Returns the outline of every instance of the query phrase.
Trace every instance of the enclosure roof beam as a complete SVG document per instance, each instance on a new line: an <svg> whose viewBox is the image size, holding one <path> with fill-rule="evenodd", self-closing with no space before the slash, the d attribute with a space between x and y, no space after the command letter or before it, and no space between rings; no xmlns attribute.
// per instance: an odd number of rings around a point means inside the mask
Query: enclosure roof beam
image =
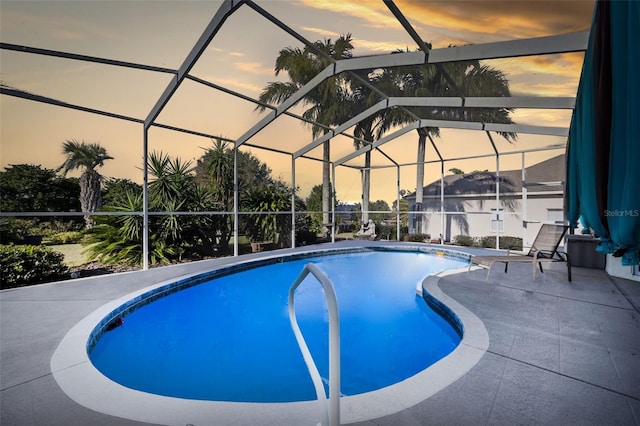
<svg viewBox="0 0 640 426"><path fill-rule="evenodd" d="M388 100L383 100L372 106L334 129L331 130L304 147L294 153L294 159L313 149L332 138L337 134L341 133L372 115L384 109L388 106Z"/></svg>
<svg viewBox="0 0 640 426"><path fill-rule="evenodd" d="M491 123L485 123L482 130L488 131L531 134L555 136L567 137L569 133L569 129L565 127L539 126L531 125L504 124Z"/></svg>
<svg viewBox="0 0 640 426"><path fill-rule="evenodd" d="M424 52L429 53L430 48L422 39L400 10L395 4L392 0L383 0L387 7L409 35L420 48Z"/></svg>
<svg viewBox="0 0 640 426"><path fill-rule="evenodd" d="M369 108L327 133L316 139L293 154L295 158L315 148L333 137L337 134L341 133L365 119L384 109L397 106L408 107L426 107L430 106L447 107L464 107L513 108L568 109L572 109L575 104L575 97L550 97L546 98L534 97L471 97L464 100L456 97L392 97L381 101Z"/></svg>
<svg viewBox="0 0 640 426"><path fill-rule="evenodd" d="M564 136L568 136L568 129L561 127L531 126L508 124L488 124L477 122L434 120L423 119L412 123L382 138L368 146L359 149L335 162L336 165L340 165L376 147L391 141L411 130L426 127L450 128L470 130L474 130L536 134L541 135Z"/></svg>
<svg viewBox="0 0 640 426"><path fill-rule="evenodd" d="M409 65L418 65L426 62L431 63L452 62L465 60L484 59L581 51L586 50L589 32L581 32L562 35L465 46L431 50L428 56L423 52L410 52L362 57L339 60L328 66L294 94L288 98L271 113L238 138L237 144L242 145L287 110L298 102L315 87L327 78L345 71L350 71Z"/></svg>
<svg viewBox="0 0 640 426"><path fill-rule="evenodd" d="M206 133L178 127L154 122L150 126L168 130L189 134L196 136L203 137L211 139L219 139L223 141L228 142L234 143L235 140L220 136L216 136L211 134Z"/></svg>
<svg viewBox="0 0 640 426"><path fill-rule="evenodd" d="M144 121L137 118L114 113L93 108L86 107L69 103L52 98L34 94L21 90L5 86L0 86L0 94L16 97L42 103L80 111L100 115L122 120L138 123L143 123Z"/></svg>
<svg viewBox="0 0 640 426"><path fill-rule="evenodd" d="M377 151L390 161L394 166L399 166L399 163L383 151L379 147L375 149Z"/></svg>
<svg viewBox="0 0 640 426"><path fill-rule="evenodd" d="M320 49L314 44L301 35L251 0L246 0L246 4L259 14L302 43L317 55L322 57L333 64L337 63L339 61ZM351 73L351 77L357 80L377 94L384 98L388 98L388 95L369 82L369 81L356 74Z"/></svg>
<svg viewBox="0 0 640 426"><path fill-rule="evenodd" d="M432 47L425 43L401 11L392 0L383 0L386 5L405 30L417 44L419 46L420 50L426 53L427 57ZM435 64L438 71L450 85L453 92L462 99L464 99L464 94L459 89L455 82L441 64Z"/></svg>
<svg viewBox="0 0 640 426"><path fill-rule="evenodd" d="M522 39L470 45L432 50L429 56L429 63L448 62L475 60L482 60L528 56L532 56L586 51L590 31L584 31L559 35Z"/></svg>
<svg viewBox="0 0 640 426"><path fill-rule="evenodd" d="M95 63L142 70L147 71L177 74L179 71L170 68L147 65L130 62L92 56L53 50L26 46L0 42L0 49L32 54L48 56Z"/></svg>
<svg viewBox="0 0 640 426"><path fill-rule="evenodd" d="M185 78L190 80L230 95L244 100L268 109L274 110L274 112L277 108L266 103L235 91L192 75L189 75ZM330 130L332 129L328 126L324 125L315 121L287 111L284 114L301 121L321 127Z"/></svg>
<svg viewBox="0 0 640 426"><path fill-rule="evenodd" d="M427 136L438 157L440 162L442 162L444 161L439 149L438 149L437 145L430 134L428 133L427 132Z"/></svg>
<svg viewBox="0 0 640 426"><path fill-rule="evenodd" d="M182 82L188 74L207 47L210 42L222 26L228 17L232 15L244 2L244 0L225 0L207 26L180 67L177 74L171 80L158 100L149 113L145 121L145 128L149 128L161 112Z"/></svg>
<svg viewBox="0 0 640 426"><path fill-rule="evenodd" d="M566 149L566 145L562 144L557 144L544 147L504 152L500 154L501 156L514 155L518 155L524 153L536 152ZM443 161L446 162L493 157L495 157L495 153L488 154L482 154L471 156L447 158L425 161L424 164L437 164ZM391 165L381 165L377 166L371 166L370 169L382 169L396 167ZM410 163L403 163L398 165L402 167L418 165L418 162L412 162ZM343 167L347 167L358 168L353 166L342 164Z"/></svg>
<svg viewBox="0 0 640 426"><path fill-rule="evenodd" d="M575 97L466 97L464 107L471 107L494 108L518 108L541 109L573 109L575 106Z"/></svg>

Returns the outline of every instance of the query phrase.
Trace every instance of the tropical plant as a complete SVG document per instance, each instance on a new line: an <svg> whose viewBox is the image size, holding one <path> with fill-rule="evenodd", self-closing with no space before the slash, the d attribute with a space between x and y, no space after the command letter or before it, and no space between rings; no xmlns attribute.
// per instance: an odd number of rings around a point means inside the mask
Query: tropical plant
<svg viewBox="0 0 640 426"><path fill-rule="evenodd" d="M347 101L351 117L355 116L378 103L381 99L380 92L386 93L391 96L402 96L402 89L393 78L394 74L390 71L372 70L362 70L351 74L352 78L348 79L349 87L349 94ZM381 138L385 132L395 125L400 123L397 110L393 109L383 109L359 121L354 128L354 148L357 150L371 144ZM362 199L363 221L367 222L370 200L370 185L371 151L366 151L364 157Z"/></svg>
<svg viewBox="0 0 640 426"><path fill-rule="evenodd" d="M246 222L246 229L247 235L252 242L263 241L271 241L278 245L282 245L281 237L285 237L291 230L291 214L279 214L279 212L286 212L291 210L291 189L284 184L270 185L263 188L249 190L246 195L243 201L243 210L256 213L248 215Z"/></svg>
<svg viewBox="0 0 640 426"><path fill-rule="evenodd" d="M320 72L336 60L351 58L353 48L351 34L341 36L334 42L330 39L314 42L312 47L307 46L303 49L288 47L281 50L275 64L275 76L286 70L289 78L288 82L269 82L259 97L260 101L267 103L280 103L295 93ZM303 112L303 118L322 124L312 126L312 134L315 138L328 131L328 126L341 124L349 118L349 108L345 100L347 98L346 77L341 74L326 79L310 91L303 97L302 102L310 107ZM330 173L330 144L328 140L323 147L323 223L329 223L329 215L331 194ZM259 110L264 112L265 106L260 106Z"/></svg>
<svg viewBox="0 0 640 426"><path fill-rule="evenodd" d="M108 155L105 148L96 143L79 142L75 140L68 140L63 143L63 154L66 155L66 159L56 171L61 171L64 177L69 171L76 170L82 170L79 181L80 187L80 203L82 211L87 212L93 212L100 208L102 204L101 199L101 185L102 177L96 170L97 167L102 167L105 161L114 158ZM88 229L93 225L94 221L88 214L85 218L85 225Z"/></svg>
<svg viewBox="0 0 640 426"><path fill-rule="evenodd" d="M233 175L234 153L232 147L220 139L214 139L212 148L208 148L203 156L199 159L195 168L197 182L200 187L210 188L210 210L225 212L232 212L234 208L234 186ZM271 170L250 153L238 150L237 155L238 190L239 198L244 198L250 189L264 188L274 181L270 176ZM211 222L211 227L216 239L216 245L224 252L228 248L230 240L233 234L233 216L229 214L220 214L209 218Z"/></svg>
<svg viewBox="0 0 640 426"><path fill-rule="evenodd" d="M154 152L149 153L149 211L167 213L162 215L153 215L148 219L150 260L152 264L180 260L182 256L213 255L216 242L215 220L209 215L188 215L172 214L183 211L195 212L215 210L211 192L197 184L190 162L184 162L179 158L174 158L162 152ZM97 218L97 225L87 232L88 236L85 242L91 255L106 264L113 263L138 264L142 261L142 240L143 224L142 217L137 214L124 214L120 216L106 216ZM142 193L136 185L128 182L115 182L114 198L103 210L126 213L140 212L143 208Z"/></svg>
<svg viewBox="0 0 640 426"><path fill-rule="evenodd" d="M368 117L359 122L355 127L354 132L354 148L357 150L373 142L379 138L381 133L375 130L382 116L380 113ZM370 88L359 81L355 79L351 81L351 91L348 104L351 109L351 115L354 116L358 114L374 104L376 100ZM365 151L365 158L364 167L362 171L363 176L362 199L362 219L364 223L369 220L370 181L371 151Z"/></svg>
<svg viewBox="0 0 640 426"><path fill-rule="evenodd" d="M84 243L87 247L87 252L91 258L95 258L104 264L115 264L138 265L142 262L142 243L143 221L142 217L136 214L130 214L119 216L97 216L96 225L86 231L86 236ZM149 254L151 264L168 263L177 253L175 246L167 244L156 230L157 227L154 220L149 220L150 229ZM124 193L122 198L116 201L111 205L104 207L106 211L129 213L141 211L143 206L142 194L129 190Z"/></svg>
<svg viewBox="0 0 640 426"><path fill-rule="evenodd" d="M109 205L124 197L127 191L129 191L135 194L137 193L142 194L143 190L142 185L135 183L129 179L117 178L107 178L104 182L102 194L103 205Z"/></svg>

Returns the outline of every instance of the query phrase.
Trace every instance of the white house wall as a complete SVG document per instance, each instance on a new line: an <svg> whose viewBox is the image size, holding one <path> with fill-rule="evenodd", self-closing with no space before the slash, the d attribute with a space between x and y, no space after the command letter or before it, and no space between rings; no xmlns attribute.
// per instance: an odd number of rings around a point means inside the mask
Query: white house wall
<svg viewBox="0 0 640 426"><path fill-rule="evenodd" d="M523 221L522 202L521 198L514 199L514 212L506 211L503 216L504 227L500 234L502 236L522 237L525 246L531 243L537 234L542 223L549 221L549 209L563 210L563 200L561 196L555 195L547 197L533 197L527 198L526 209L527 228L523 228ZM476 238L487 236L496 235L495 230L491 230L491 222L493 215L490 210L495 208L495 199L484 200L481 208L479 200L474 200L446 197L445 203L451 202L463 204L465 213L459 214L451 214L450 229L444 233L445 240L451 240L458 235L466 235ZM432 239L437 239L442 232L441 215L439 211L428 211L424 213L429 220L423 221L422 233L430 234ZM462 216L468 225L468 233L463 232L462 228L453 220L453 216ZM410 232L421 232L414 228L414 222L410 219ZM409 215L412 220L414 215ZM414 206L410 205L410 209Z"/></svg>

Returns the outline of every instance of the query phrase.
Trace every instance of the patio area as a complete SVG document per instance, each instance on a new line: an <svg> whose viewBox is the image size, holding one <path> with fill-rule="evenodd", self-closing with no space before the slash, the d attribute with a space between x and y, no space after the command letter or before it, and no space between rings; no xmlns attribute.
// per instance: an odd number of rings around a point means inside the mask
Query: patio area
<svg viewBox="0 0 640 426"><path fill-rule="evenodd" d="M479 270L442 277L438 285L442 291L478 316L484 323L489 335L489 348L479 363L457 381L428 399L393 415L360 423L365 425L486 424L597 424L640 425L640 284L611 276L600 270L573 267L573 282L567 282L565 264L552 264L532 283L530 266L513 264L505 275L498 265L485 282L486 271ZM95 277L9 290L0 292L0 372L0 425L130 425L143 423L101 414L76 404L57 385L50 368L51 356L66 333L80 320L104 304L147 286L215 268L238 260L232 257L135 272ZM330 247L361 246L387 244L379 242L351 241L335 244ZM315 246L293 249L297 252L326 247ZM479 255L484 249L459 249ZM246 256L259 257L275 254L269 252Z"/></svg>

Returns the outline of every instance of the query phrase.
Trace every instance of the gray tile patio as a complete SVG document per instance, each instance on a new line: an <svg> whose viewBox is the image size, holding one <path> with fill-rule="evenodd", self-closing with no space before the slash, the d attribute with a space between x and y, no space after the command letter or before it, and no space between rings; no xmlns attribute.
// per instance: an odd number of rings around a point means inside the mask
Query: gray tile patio
<svg viewBox="0 0 640 426"><path fill-rule="evenodd" d="M478 316L484 323L489 335L489 349L477 365L457 381L423 402L393 415L358 423L362 425L446 425L585 424L640 425L640 283L614 278L599 270L573 268L573 282L567 282L565 265L555 263L532 283L530 266L513 264L506 275L496 266L488 282L484 281L486 271L474 271L443 277L439 285L443 291ZM57 346L69 329L88 314L108 302L152 284L211 269L236 260L222 259L115 275L89 278L4 291L0 292L0 425L133 425L141 423L95 412L75 403L59 388L51 373L50 360Z"/></svg>

